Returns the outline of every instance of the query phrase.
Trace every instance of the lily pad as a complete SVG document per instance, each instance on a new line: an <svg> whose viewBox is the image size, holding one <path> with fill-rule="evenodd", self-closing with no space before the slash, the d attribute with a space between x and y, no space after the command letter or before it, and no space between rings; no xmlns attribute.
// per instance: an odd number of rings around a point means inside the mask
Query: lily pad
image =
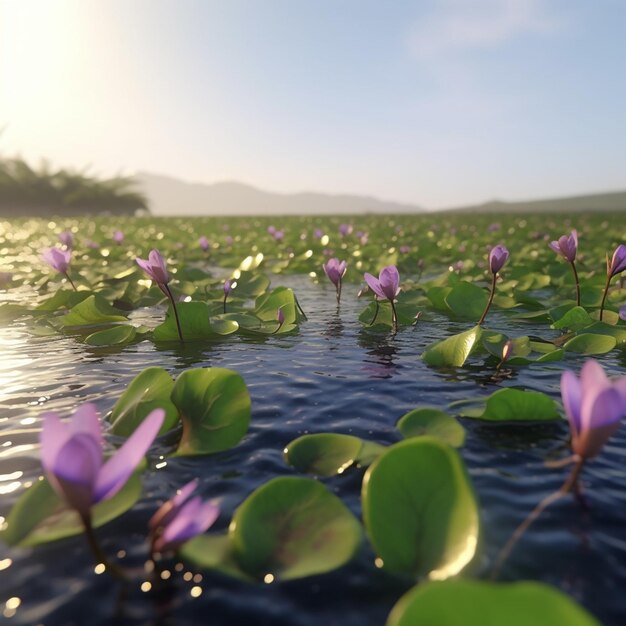
<svg viewBox="0 0 626 626"><path fill-rule="evenodd" d="M52 488L47 480L43 479L28 489L16 503L7 517L5 530L0 534L0 538L9 545L33 546L81 534L84 528L76 511L67 507ZM136 472L116 495L95 505L92 509L92 522L95 529L118 517L133 506L140 497L142 488L139 472Z"/></svg>
<svg viewBox="0 0 626 626"><path fill-rule="evenodd" d="M178 376L171 394L171 400L178 409L183 425L183 431L177 455L196 455L214 453L231 448L237 444L247 432L251 413L251 403L249 394L243 378L235 372L224 368L197 368L184 371Z"/></svg>
<svg viewBox="0 0 626 626"><path fill-rule="evenodd" d="M93 294L88 297L71 308L69 312L60 319L65 327L72 327L109 324L128 320L125 316L121 315L119 310L114 308L99 295Z"/></svg>
<svg viewBox="0 0 626 626"><path fill-rule="evenodd" d="M297 470L319 476L326 477L340 474L353 465L368 465L384 451L386 447L372 442L367 442L359 438L350 435L331 433L317 433L302 436L290 442L284 451L286 461Z"/></svg>
<svg viewBox="0 0 626 626"><path fill-rule="evenodd" d="M594 321L584 308L580 306L576 306L565 313L562 317L552 324L552 328L557 329L568 329L574 331L578 331L591 325Z"/></svg>
<svg viewBox="0 0 626 626"><path fill-rule="evenodd" d="M510 388L505 388L494 392L487 400L485 408L482 412L467 411L461 415L491 421L547 421L561 419L556 402L548 396L540 392Z"/></svg>
<svg viewBox="0 0 626 626"><path fill-rule="evenodd" d="M195 302L180 302L176 304L184 341L191 340L198 340L215 338L217 334L211 326L209 318L209 309L207 304L203 302ZM153 337L155 341L180 341L175 317L170 306L168 310L165 322L156 327L153 332Z"/></svg>
<svg viewBox="0 0 626 626"><path fill-rule="evenodd" d="M478 507L471 483L460 456L449 446L435 437L417 437L391 446L368 470L363 480L362 495L363 516L368 535L385 568L391 571L439 579L456 575L473 559L478 542L479 526Z"/></svg>
<svg viewBox="0 0 626 626"><path fill-rule="evenodd" d="M157 408L162 408L165 412L165 418L159 433L165 433L176 425L179 420L178 410L169 398L174 387L174 382L168 372L159 367L151 367L142 371L130 384L124 393L120 396L108 418L112 425L111 430L115 435L129 437L143 421L147 415Z"/></svg>
<svg viewBox="0 0 626 626"><path fill-rule="evenodd" d="M351 559L359 546L362 534L360 523L344 504L320 482L302 477L279 477L270 481L252 493L235 512L229 530L235 558L245 572L258 579L263 579L269 574L276 579L289 580L327 572L342 566Z"/></svg>
<svg viewBox="0 0 626 626"><path fill-rule="evenodd" d="M255 305L255 313L259 319L265 322L275 322L277 318L277 313L280 308L284 315L284 324L289 325L297 323L297 316L295 296L291 289L283 287L278 287L272 291L257 298Z"/></svg>
<svg viewBox="0 0 626 626"><path fill-rule="evenodd" d="M414 626L418 624L444 626L525 626L539 624L553 626L600 626L599 622L566 595L550 586L535 582L520 582L508 584L501 584L467 580L428 583L412 589L399 600L390 613L386 626Z"/></svg>
<svg viewBox="0 0 626 626"><path fill-rule="evenodd" d="M615 348L617 344L616 338L609 335L585 333L575 336L562 346L567 351L581 353L591 355L605 354Z"/></svg>
<svg viewBox="0 0 626 626"><path fill-rule="evenodd" d="M482 333L481 327L477 325L469 330L459 334L453 335L441 341L431 344L422 355L422 359L429 365L437 367L461 367L477 346Z"/></svg>
<svg viewBox="0 0 626 626"><path fill-rule="evenodd" d="M469 319L479 319L487 304L488 298L488 293L483 289L474 284L461 281L458 285L454 286L450 293L445 297L445 301L450 310L458 317Z"/></svg>
<svg viewBox="0 0 626 626"><path fill-rule="evenodd" d="M453 417L444 412L434 408L423 407L417 408L403 416L397 423L398 428L405 439L429 435L442 440L454 447L459 447L463 446L465 438L465 430L457 420Z"/></svg>
<svg viewBox="0 0 626 626"><path fill-rule="evenodd" d="M133 341L136 336L136 331L135 327L128 325L120 325L93 333L85 338L85 343L89 345L98 347L124 345Z"/></svg>

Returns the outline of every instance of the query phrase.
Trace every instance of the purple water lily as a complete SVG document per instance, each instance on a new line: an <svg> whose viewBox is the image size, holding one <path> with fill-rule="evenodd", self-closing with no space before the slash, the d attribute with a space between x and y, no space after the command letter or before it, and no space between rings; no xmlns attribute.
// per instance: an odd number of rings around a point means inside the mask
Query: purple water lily
<svg viewBox="0 0 626 626"><path fill-rule="evenodd" d="M369 287L378 298L389 301L392 309L392 317L394 330L397 330L397 313L395 305L395 299L400 291L400 277L396 266L391 265L385 267L380 271L378 279L368 273L364 273L364 278ZM376 314L372 322L376 319Z"/></svg>
<svg viewBox="0 0 626 626"><path fill-rule="evenodd" d="M569 236L565 235L561 236L557 241L553 241L548 245L551 249L562 257L571 264L572 270L574 275L576 290L576 298L577 306L580 306L581 301L579 280L575 262L577 253L578 241L577 231L573 229Z"/></svg>
<svg viewBox="0 0 626 626"><path fill-rule="evenodd" d="M151 554L171 552L177 549L188 540L206 531L217 520L220 510L216 504L209 501L205 502L198 496L190 498L197 487L198 480L192 480L181 489L176 496L164 503L153 516L149 523L151 538Z"/></svg>
<svg viewBox="0 0 626 626"><path fill-rule="evenodd" d="M626 270L626 244L620 244L615 250L610 260L607 254L607 277L600 309L600 319L602 322L605 303L611 279L615 276Z"/></svg>
<svg viewBox="0 0 626 626"><path fill-rule="evenodd" d="M88 516L93 505L111 498L124 486L152 443L163 423L165 412L161 409L156 409L150 413L112 457L105 462L103 458L103 442L100 423L94 404L82 404L69 422L62 421L56 413L46 413L40 438L42 465L51 485L60 496L83 517Z"/></svg>
<svg viewBox="0 0 626 626"><path fill-rule="evenodd" d="M340 303L342 284L342 279L347 270L347 261L340 261L336 258L330 258L322 267L329 280L335 285L336 291L337 304L339 305Z"/></svg>
<svg viewBox="0 0 626 626"><path fill-rule="evenodd" d="M489 264L490 272L495 275L500 271L507 261L509 257L509 253L508 249L504 246L499 244L492 248L489 254L488 260Z"/></svg>
<svg viewBox="0 0 626 626"><path fill-rule="evenodd" d="M563 403L570 425L572 437L572 449L575 454L584 459L596 456L618 427L622 418L626 416L626 376L611 382L600 365L596 360L587 360L581 370L580 379L571 371L564 371L561 380L561 391Z"/></svg>
<svg viewBox="0 0 626 626"><path fill-rule="evenodd" d="M226 307L227 299L231 292L233 287L233 281L229 280L225 280L223 287L224 294L223 305L223 312L226 313Z"/></svg>
<svg viewBox="0 0 626 626"><path fill-rule="evenodd" d="M206 236L201 236L198 241L198 243L201 249L205 252L209 249L209 242Z"/></svg>
<svg viewBox="0 0 626 626"><path fill-rule="evenodd" d="M273 236L275 240L276 241L282 241L285 235L285 234L283 230L276 230L273 232Z"/></svg>
<svg viewBox="0 0 626 626"><path fill-rule="evenodd" d="M42 260L47 263L50 267L64 276L70 283L72 287L76 290L76 287L68 273L72 254L70 249L64 250L55 247L53 248L46 248L42 253Z"/></svg>
<svg viewBox="0 0 626 626"><path fill-rule="evenodd" d="M116 495L124 486L151 445L163 424L165 413L162 409L156 409L149 414L120 448L106 462L103 457L103 441L99 419L94 404L84 404L76 410L72 419L64 423L56 413L46 413L40 437L42 466L51 486L68 505L77 511L83 524L87 539L98 561L107 564L114 574L121 576L118 569L108 563L95 538L91 521L92 506Z"/></svg>
<svg viewBox="0 0 626 626"><path fill-rule="evenodd" d="M65 246L69 249L73 246L73 239L74 241L73 234L69 231L64 231L58 234L58 238L60 243Z"/></svg>
<svg viewBox="0 0 626 626"><path fill-rule="evenodd" d="M125 237L124 233L120 230L116 230L113 235L112 239L117 245L121 245L124 241Z"/></svg>
<svg viewBox="0 0 626 626"><path fill-rule="evenodd" d="M165 260L158 250L154 249L150 251L147 261L136 257L136 261L140 268L156 283L159 288L169 299L172 305L180 341L184 341L175 300L170 288L169 283L171 279L166 266Z"/></svg>
<svg viewBox="0 0 626 626"><path fill-rule="evenodd" d="M338 230L341 236L344 237L352 233L353 229L352 225L351 225L343 223L339 226Z"/></svg>
<svg viewBox="0 0 626 626"><path fill-rule="evenodd" d="M623 321L626 321L626 305L621 306L618 313L620 319Z"/></svg>
<svg viewBox="0 0 626 626"><path fill-rule="evenodd" d="M500 244L493 247L490 252L488 258L489 270L492 275L492 279L489 297L485 308L478 322L478 326L483 323L492 304L495 293L498 273L506 263L509 257L509 250L503 245Z"/></svg>

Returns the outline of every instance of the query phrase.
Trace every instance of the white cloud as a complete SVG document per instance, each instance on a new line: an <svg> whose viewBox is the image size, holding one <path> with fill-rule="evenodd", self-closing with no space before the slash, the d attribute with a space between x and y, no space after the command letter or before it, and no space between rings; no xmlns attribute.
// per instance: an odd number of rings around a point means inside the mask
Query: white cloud
<svg viewBox="0 0 626 626"><path fill-rule="evenodd" d="M419 60L430 60L456 52L463 52L468 50L495 47L512 39L529 34L548 34L558 30L561 24L557 19L545 12L546 2L541 3L537 0L440 0L434 10L415 23L411 29L408 42L411 53Z"/></svg>

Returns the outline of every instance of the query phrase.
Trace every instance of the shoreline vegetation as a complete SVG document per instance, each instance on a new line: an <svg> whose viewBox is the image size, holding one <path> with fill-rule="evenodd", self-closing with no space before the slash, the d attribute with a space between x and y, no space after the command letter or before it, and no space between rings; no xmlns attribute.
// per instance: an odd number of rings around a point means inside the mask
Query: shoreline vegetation
<svg viewBox="0 0 626 626"><path fill-rule="evenodd" d="M43 160L38 168L33 167L21 158L2 158L0 162L0 217L28 216L37 217L51 217L56 215L73 216L93 214L104 214L134 216L138 213L149 213L147 197L137 190L135 180L126 177L98 178L83 171L62 168L56 169Z"/></svg>

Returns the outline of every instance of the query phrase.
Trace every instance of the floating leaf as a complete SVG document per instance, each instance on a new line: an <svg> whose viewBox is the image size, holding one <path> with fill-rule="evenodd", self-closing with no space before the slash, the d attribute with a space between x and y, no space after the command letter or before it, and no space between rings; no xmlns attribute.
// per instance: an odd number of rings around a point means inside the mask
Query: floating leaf
<svg viewBox="0 0 626 626"><path fill-rule="evenodd" d="M284 324L289 325L297 323L297 316L295 298L292 290L284 287L278 287L272 291L257 298L255 305L255 313L260 320L267 322L275 322L277 318L277 313L280 308L284 312Z"/></svg>
<svg viewBox="0 0 626 626"><path fill-rule="evenodd" d="M398 421L397 426L402 435L405 439L421 436L429 435L438 438L455 447L459 447L463 446L465 438L465 430L457 420L453 417L444 412L434 408L423 407L415 409L405 415Z"/></svg>
<svg viewBox="0 0 626 626"><path fill-rule="evenodd" d="M126 344L134 340L136 335L136 331L135 327L128 325L118 325L104 330L98 331L88 336L84 340L86 344L99 347L104 346L113 346Z"/></svg>
<svg viewBox="0 0 626 626"><path fill-rule="evenodd" d="M566 351L581 353L589 355L594 355L607 353L616 347L617 342L616 338L608 335L587 333L583 333L572 338L563 346Z"/></svg>
<svg viewBox="0 0 626 626"><path fill-rule="evenodd" d="M352 558L361 541L361 527L358 521L342 501L318 481L299 477L279 477L273 479L252 493L235 512L229 531L236 560L244 571L257 579L263 579L269 574L276 579L289 580L327 572L342 566Z"/></svg>
<svg viewBox="0 0 626 626"><path fill-rule="evenodd" d="M479 529L478 507L470 481L461 458L450 446L433 437L417 437L391 446L368 470L363 480L362 497L363 516L368 535L377 554L381 558L386 569L420 576L427 575L434 579L444 579L461 571L473 558L477 545Z"/></svg>
<svg viewBox="0 0 626 626"><path fill-rule="evenodd" d="M415 626L419 624L443 626L524 626L535 624L554 626L600 626L599 622L562 592L543 584L535 582L524 582L501 584L467 580L456 580L443 582L433 582L413 588L401 598L391 611L385 626Z"/></svg>
<svg viewBox="0 0 626 626"><path fill-rule="evenodd" d="M290 442L284 451L286 461L297 470L319 476L327 477L342 473L351 466L355 464L365 465L370 463L381 454L385 447L373 442L366 442L359 438L350 435L331 433L316 433L302 436Z"/></svg>
<svg viewBox="0 0 626 626"><path fill-rule="evenodd" d="M486 291L474 284L465 282L459 282L444 299L449 308L456 316L468 319L479 319L487 304L488 299L488 295Z"/></svg>
<svg viewBox="0 0 626 626"><path fill-rule="evenodd" d="M69 312L61 318L63 325L67 327L87 326L94 325L109 324L124 321L128 321L126 317L120 314L119 310L114 308L99 295L93 294L88 297L71 308Z"/></svg>
<svg viewBox="0 0 626 626"><path fill-rule="evenodd" d="M84 531L76 510L67 507L56 494L45 478L25 491L13 507L6 520L6 529L0 534L0 538L9 545L33 546L80 534ZM118 517L133 506L141 496L141 486L140 473L136 472L116 495L95 505L92 509L92 522L95 529Z"/></svg>
<svg viewBox="0 0 626 626"><path fill-rule="evenodd" d="M143 421L147 415L157 408L162 408L165 412L165 419L159 433L165 433L176 425L179 421L178 410L169 398L174 387L174 382L168 372L159 367L151 367L143 370L130 384L124 393L120 396L108 418L112 425L111 432L117 435L126 437L130 436Z"/></svg>
<svg viewBox="0 0 626 626"><path fill-rule="evenodd" d="M555 401L547 395L540 392L510 388L505 388L494 392L487 400L484 412L477 414L470 412L462 413L462 415L490 421L545 421L561 419Z"/></svg>
<svg viewBox="0 0 626 626"><path fill-rule="evenodd" d="M488 352L497 358L502 360L503 351L505 344L511 340L512 346L511 357L525 357L531 353L530 341L528 337L524 336L511 339L503 334L490 331L483 331L481 338L482 344Z"/></svg>
<svg viewBox="0 0 626 626"><path fill-rule="evenodd" d="M211 326L209 318L209 309L207 304L203 302L195 302L181 302L177 303L177 310L184 340L198 340L216 338L217 335ZM155 341L180 341L175 318L170 305L168 310L165 322L161 324L154 329L153 336Z"/></svg>
<svg viewBox="0 0 626 626"><path fill-rule="evenodd" d="M429 365L437 367L461 367L476 347L481 335L482 331L481 327L477 325L469 330L459 334L453 335L441 341L431 344L422 355L422 359Z"/></svg>
<svg viewBox="0 0 626 626"><path fill-rule="evenodd" d="M177 454L182 455L195 455L212 453L228 449L236 445L247 432L251 411L250 397L243 378L234 371L221 368L196 368L182 372L176 380L171 396L172 401L178 409L183 425L183 431Z"/></svg>
<svg viewBox="0 0 626 626"><path fill-rule="evenodd" d="M568 311L561 317L557 321L552 324L552 328L557 329L568 329L573 331L577 331L587 327L593 324L593 320L584 308L580 306L575 306Z"/></svg>

